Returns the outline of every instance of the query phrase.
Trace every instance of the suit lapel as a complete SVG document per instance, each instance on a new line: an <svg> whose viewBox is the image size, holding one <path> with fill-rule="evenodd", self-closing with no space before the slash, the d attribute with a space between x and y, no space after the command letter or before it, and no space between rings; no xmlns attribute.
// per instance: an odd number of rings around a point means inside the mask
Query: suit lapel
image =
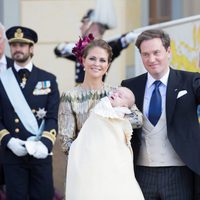
<svg viewBox="0 0 200 200"><path fill-rule="evenodd" d="M143 111L143 107L144 99L145 89L147 78L147 73L143 75L139 81L137 87L136 85L137 91L136 89L137 93L136 91L137 95L136 93L137 98L136 96L137 101L136 103L140 111Z"/></svg>
<svg viewBox="0 0 200 200"><path fill-rule="evenodd" d="M19 83L19 87L20 85L20 78L17 72L13 66L12 69L12 70L16 78L18 83ZM9 67L8 66L8 68L9 68ZM21 88L21 87L20 86L20 88Z"/></svg>
<svg viewBox="0 0 200 200"><path fill-rule="evenodd" d="M38 79L38 71L36 67L34 65L32 69L32 70L26 84L25 89L24 87L23 92L26 97L27 98L32 96L33 92L34 89L37 83Z"/></svg>
<svg viewBox="0 0 200 200"><path fill-rule="evenodd" d="M181 85L179 84L178 77L176 71L176 70L170 68L170 72L168 80L166 95L166 112L167 122L169 123L172 118L173 113L175 108L177 97L178 92L180 91ZM139 110L143 111L143 105L144 99L145 89L147 78L147 73L139 77L139 81L135 81L137 82L137 84L136 86L134 82L133 84L135 85L130 86L130 90L132 88L134 89L132 89L136 97L137 102L136 103Z"/></svg>
<svg viewBox="0 0 200 200"><path fill-rule="evenodd" d="M179 89L180 87L178 83L179 83L178 78L177 74L176 76L176 71L170 68L170 72L167 85L166 98L166 111L167 123L171 123L170 122L172 118L173 112L174 112L177 98L177 95L180 89Z"/></svg>
<svg viewBox="0 0 200 200"><path fill-rule="evenodd" d="M14 65L14 61L8 57L6 55L7 68L12 67Z"/></svg>
<svg viewBox="0 0 200 200"><path fill-rule="evenodd" d="M29 77L26 83L26 85L22 90L21 86L20 85L21 81L17 72L14 67L12 69L15 76L19 84L20 89L21 88L22 92L23 93L26 100L29 98L31 98L31 96L35 87L37 83L37 79L38 75L37 68L33 66L33 68Z"/></svg>

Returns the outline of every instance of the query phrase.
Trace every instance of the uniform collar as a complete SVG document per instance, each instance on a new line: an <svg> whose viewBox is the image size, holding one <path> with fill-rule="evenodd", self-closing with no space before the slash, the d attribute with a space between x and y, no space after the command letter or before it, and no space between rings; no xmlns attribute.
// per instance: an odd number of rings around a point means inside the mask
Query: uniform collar
<svg viewBox="0 0 200 200"><path fill-rule="evenodd" d="M21 69L27 69L30 73L32 70L33 66L32 62L29 62L28 64L23 67L20 66L15 63L14 62L14 67L17 72Z"/></svg>

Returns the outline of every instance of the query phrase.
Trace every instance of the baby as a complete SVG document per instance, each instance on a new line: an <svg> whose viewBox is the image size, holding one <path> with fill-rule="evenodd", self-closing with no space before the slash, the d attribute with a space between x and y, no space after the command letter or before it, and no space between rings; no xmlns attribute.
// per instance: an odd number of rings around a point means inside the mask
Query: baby
<svg viewBox="0 0 200 200"><path fill-rule="evenodd" d="M131 109L131 108L135 103L135 97L131 90L125 87L120 87L118 88L112 92L110 96L108 97L113 108L114 107L126 107Z"/></svg>
<svg viewBox="0 0 200 200"><path fill-rule="evenodd" d="M92 112L94 112L105 117L112 118L124 117L126 114L130 114L132 113L131 109L135 106L135 97L131 90L125 87L119 87L110 94L110 96L102 98L98 104L95 107Z"/></svg>

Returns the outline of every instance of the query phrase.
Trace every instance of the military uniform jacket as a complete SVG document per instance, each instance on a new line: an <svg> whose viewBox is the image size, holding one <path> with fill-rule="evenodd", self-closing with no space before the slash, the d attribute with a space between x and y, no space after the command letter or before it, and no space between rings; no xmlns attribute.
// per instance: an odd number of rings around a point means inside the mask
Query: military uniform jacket
<svg viewBox="0 0 200 200"><path fill-rule="evenodd" d="M200 103L200 74L178 70L170 68L170 72L168 80L166 95L166 111L167 129L167 133L169 140L173 147L176 152L187 166L195 172L200 175L200 128L198 120L197 111L197 107ZM145 89L147 78L147 73L131 79L122 81L122 85L131 89L135 95L137 107L141 110L143 110L143 104ZM135 160L136 162L138 156L140 144L141 130L136 129L133 135L132 144L134 152Z"/></svg>
<svg viewBox="0 0 200 200"><path fill-rule="evenodd" d="M58 87L56 81L56 77L52 74L33 66L32 70L25 86L22 90L24 96L32 112L36 118L39 127L43 119L45 120L45 126L40 139L47 147L49 152L51 152L56 138L57 128L57 119L59 100L59 94ZM11 152L7 147L7 144L12 137L18 138L22 140L26 140L31 136L33 136L33 134L27 131L21 121L14 109L7 95L3 85L1 81L0 82L0 140L2 148L3 160L4 163L12 163L21 162L28 158L29 160L43 162L50 160L51 155L44 159L36 159L28 155L23 157L18 157ZM13 72L16 78L18 83L20 84L20 79L14 67L12 67Z"/></svg>

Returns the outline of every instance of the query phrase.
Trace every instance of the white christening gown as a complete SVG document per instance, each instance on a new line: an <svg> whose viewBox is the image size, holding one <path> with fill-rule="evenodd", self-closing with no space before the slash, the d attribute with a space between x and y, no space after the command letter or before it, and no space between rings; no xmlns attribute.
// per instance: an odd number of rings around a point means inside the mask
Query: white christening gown
<svg viewBox="0 0 200 200"><path fill-rule="evenodd" d="M107 98L103 98L103 100L94 108L89 117L84 124L78 136L71 146L69 153L67 170L65 199L68 200L144 200L143 195L134 175L132 150L130 144L132 129L130 122L126 119L119 116L120 108L116 113L111 106Z"/></svg>

